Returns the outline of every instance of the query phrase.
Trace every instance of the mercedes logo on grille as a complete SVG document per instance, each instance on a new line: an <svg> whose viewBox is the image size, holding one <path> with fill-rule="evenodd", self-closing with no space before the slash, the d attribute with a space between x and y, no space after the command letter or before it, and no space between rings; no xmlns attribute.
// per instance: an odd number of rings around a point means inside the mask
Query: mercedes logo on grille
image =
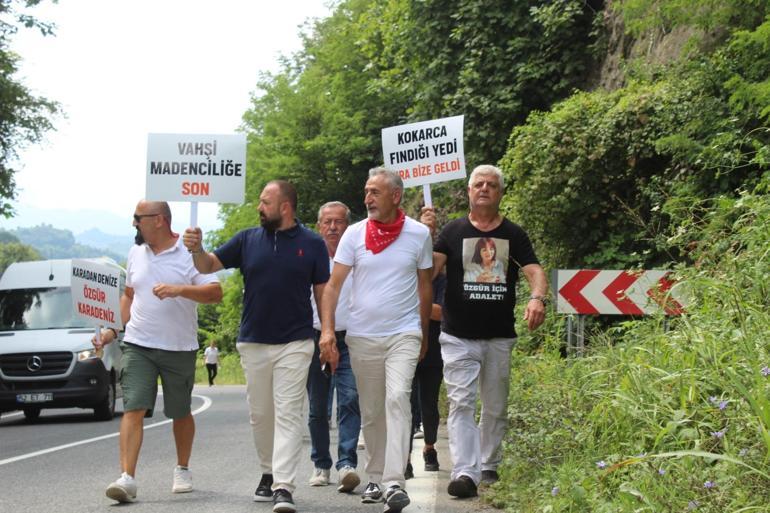
<svg viewBox="0 0 770 513"><path fill-rule="evenodd" d="M42 369L43 365L43 361L39 356L35 355L27 360L27 369L31 372L36 372Z"/></svg>

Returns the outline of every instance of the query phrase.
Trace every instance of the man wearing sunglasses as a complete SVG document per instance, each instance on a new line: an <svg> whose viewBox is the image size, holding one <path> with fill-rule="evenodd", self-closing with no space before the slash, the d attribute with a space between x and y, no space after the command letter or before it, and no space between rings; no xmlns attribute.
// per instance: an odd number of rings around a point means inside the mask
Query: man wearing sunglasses
<svg viewBox="0 0 770 513"><path fill-rule="evenodd" d="M188 467L195 430L191 407L191 395L195 378L195 365L198 348L197 333L197 303L218 303L222 297L222 290L215 275L198 273L193 264L192 257L182 243L182 238L171 230L171 212L167 202L140 201L136 206L133 224L137 231L135 239L137 245L131 248L128 255L126 286L120 301L121 313L126 329L121 347L123 354L123 370L121 375L124 409L120 431L120 457L122 475L106 489L106 496L119 502L131 502L136 499L137 487L134 477L142 441L144 413L154 408L159 376L163 387L164 414L173 420L173 431L177 452L177 465L173 471L172 493L192 492L192 476ZM101 340L93 342L96 349L117 339L116 330L106 329L101 332Z"/></svg>

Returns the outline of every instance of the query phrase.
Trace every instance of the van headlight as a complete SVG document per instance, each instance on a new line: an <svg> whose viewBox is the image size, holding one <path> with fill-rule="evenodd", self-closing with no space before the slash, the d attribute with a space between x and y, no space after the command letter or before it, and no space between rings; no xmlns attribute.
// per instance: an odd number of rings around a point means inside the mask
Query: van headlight
<svg viewBox="0 0 770 513"><path fill-rule="evenodd" d="M95 349L89 349L87 350L81 351L77 353L77 361L82 361L90 359L97 358L97 353Z"/></svg>

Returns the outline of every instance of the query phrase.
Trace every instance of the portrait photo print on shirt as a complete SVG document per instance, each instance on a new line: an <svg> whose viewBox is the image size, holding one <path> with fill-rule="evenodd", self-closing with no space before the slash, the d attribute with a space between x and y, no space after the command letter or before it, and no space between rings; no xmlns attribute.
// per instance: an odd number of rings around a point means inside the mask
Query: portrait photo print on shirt
<svg viewBox="0 0 770 513"><path fill-rule="evenodd" d="M509 240L490 237L471 237L463 240L462 252L463 270L463 291L465 300L496 301L503 301L508 290L507 281L509 246Z"/></svg>

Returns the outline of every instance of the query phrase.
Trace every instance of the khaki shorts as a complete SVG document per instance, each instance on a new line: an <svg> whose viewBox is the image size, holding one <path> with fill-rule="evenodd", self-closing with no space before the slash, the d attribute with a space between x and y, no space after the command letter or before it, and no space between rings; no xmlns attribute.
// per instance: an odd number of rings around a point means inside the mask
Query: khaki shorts
<svg viewBox="0 0 770 513"><path fill-rule="evenodd" d="M166 417L174 419L184 418L191 413L191 395L195 378L195 367L197 351L169 351L144 347L122 341L120 345L123 352L122 361L122 369L120 379L123 395L124 411L149 410L154 408L157 392L159 376L163 387L164 413Z"/></svg>

